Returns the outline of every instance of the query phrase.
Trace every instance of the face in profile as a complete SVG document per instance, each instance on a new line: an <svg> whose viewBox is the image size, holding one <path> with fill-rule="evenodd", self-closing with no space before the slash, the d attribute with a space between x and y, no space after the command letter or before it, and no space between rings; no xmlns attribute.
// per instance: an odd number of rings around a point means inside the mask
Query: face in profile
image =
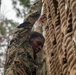
<svg viewBox="0 0 76 75"><path fill-rule="evenodd" d="M36 54L43 48L44 43L44 39L43 39L39 37L37 38L31 39L31 45L33 49Z"/></svg>

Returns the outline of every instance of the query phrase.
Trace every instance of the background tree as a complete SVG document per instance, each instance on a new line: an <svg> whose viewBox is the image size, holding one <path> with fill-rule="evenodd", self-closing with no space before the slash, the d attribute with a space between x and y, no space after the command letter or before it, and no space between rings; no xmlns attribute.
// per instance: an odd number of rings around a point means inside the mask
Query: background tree
<svg viewBox="0 0 76 75"><path fill-rule="evenodd" d="M16 16L19 17L24 17L28 12L30 8L30 7L32 4L33 3L32 0L13 0L12 1L13 8L16 10ZM18 6L18 5L22 7L20 9ZM34 1L36 0L33 0ZM27 12L26 13L26 11L27 11Z"/></svg>
<svg viewBox="0 0 76 75"><path fill-rule="evenodd" d="M7 20L9 19L2 17L4 18L0 17L1 18L3 19L0 19L0 73L2 75L1 73L3 73L3 69L5 61L5 57L7 49L7 46L9 42L12 37L13 32L14 34L15 28L15 27L19 24L11 20Z"/></svg>

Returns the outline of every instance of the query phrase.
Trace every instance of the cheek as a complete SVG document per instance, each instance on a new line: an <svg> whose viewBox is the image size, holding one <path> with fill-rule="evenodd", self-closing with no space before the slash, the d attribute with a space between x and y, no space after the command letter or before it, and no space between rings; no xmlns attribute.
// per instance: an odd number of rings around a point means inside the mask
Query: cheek
<svg viewBox="0 0 76 75"><path fill-rule="evenodd" d="M35 43L32 45L35 47L37 47L37 44Z"/></svg>
<svg viewBox="0 0 76 75"><path fill-rule="evenodd" d="M33 43L32 46L33 49L36 49L37 48L37 44Z"/></svg>

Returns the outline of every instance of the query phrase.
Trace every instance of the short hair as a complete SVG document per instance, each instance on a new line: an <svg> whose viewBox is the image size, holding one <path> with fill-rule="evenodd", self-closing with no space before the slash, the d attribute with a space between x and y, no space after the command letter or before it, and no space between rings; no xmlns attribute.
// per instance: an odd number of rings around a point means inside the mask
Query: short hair
<svg viewBox="0 0 76 75"><path fill-rule="evenodd" d="M45 39L43 35L41 33L33 31L33 33L32 31L29 35L29 43L30 41L30 40L36 38L40 37L41 38L45 41Z"/></svg>

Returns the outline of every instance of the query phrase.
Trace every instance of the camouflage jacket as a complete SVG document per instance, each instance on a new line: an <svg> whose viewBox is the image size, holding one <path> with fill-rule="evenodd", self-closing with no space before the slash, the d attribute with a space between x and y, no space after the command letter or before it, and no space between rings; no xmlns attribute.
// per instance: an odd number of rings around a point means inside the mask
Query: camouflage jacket
<svg viewBox="0 0 76 75"><path fill-rule="evenodd" d="M32 73L36 67L38 67L37 63L35 61L33 56L33 50L31 46L29 43L28 39L29 39L29 33L31 32L31 29L34 23L35 22L34 19L36 20L37 19L37 16L40 16L37 13L33 13L33 16L30 16L30 15L26 17L25 22L19 25L19 26L17 27L19 29L15 33L12 40L10 41L10 45L8 47L7 55L6 55L7 57L6 57L6 63L5 63L5 75L34 75ZM30 17L30 19L27 18ZM33 19L31 18L34 17ZM36 18L34 16L36 16ZM32 22L31 19L32 19Z"/></svg>

